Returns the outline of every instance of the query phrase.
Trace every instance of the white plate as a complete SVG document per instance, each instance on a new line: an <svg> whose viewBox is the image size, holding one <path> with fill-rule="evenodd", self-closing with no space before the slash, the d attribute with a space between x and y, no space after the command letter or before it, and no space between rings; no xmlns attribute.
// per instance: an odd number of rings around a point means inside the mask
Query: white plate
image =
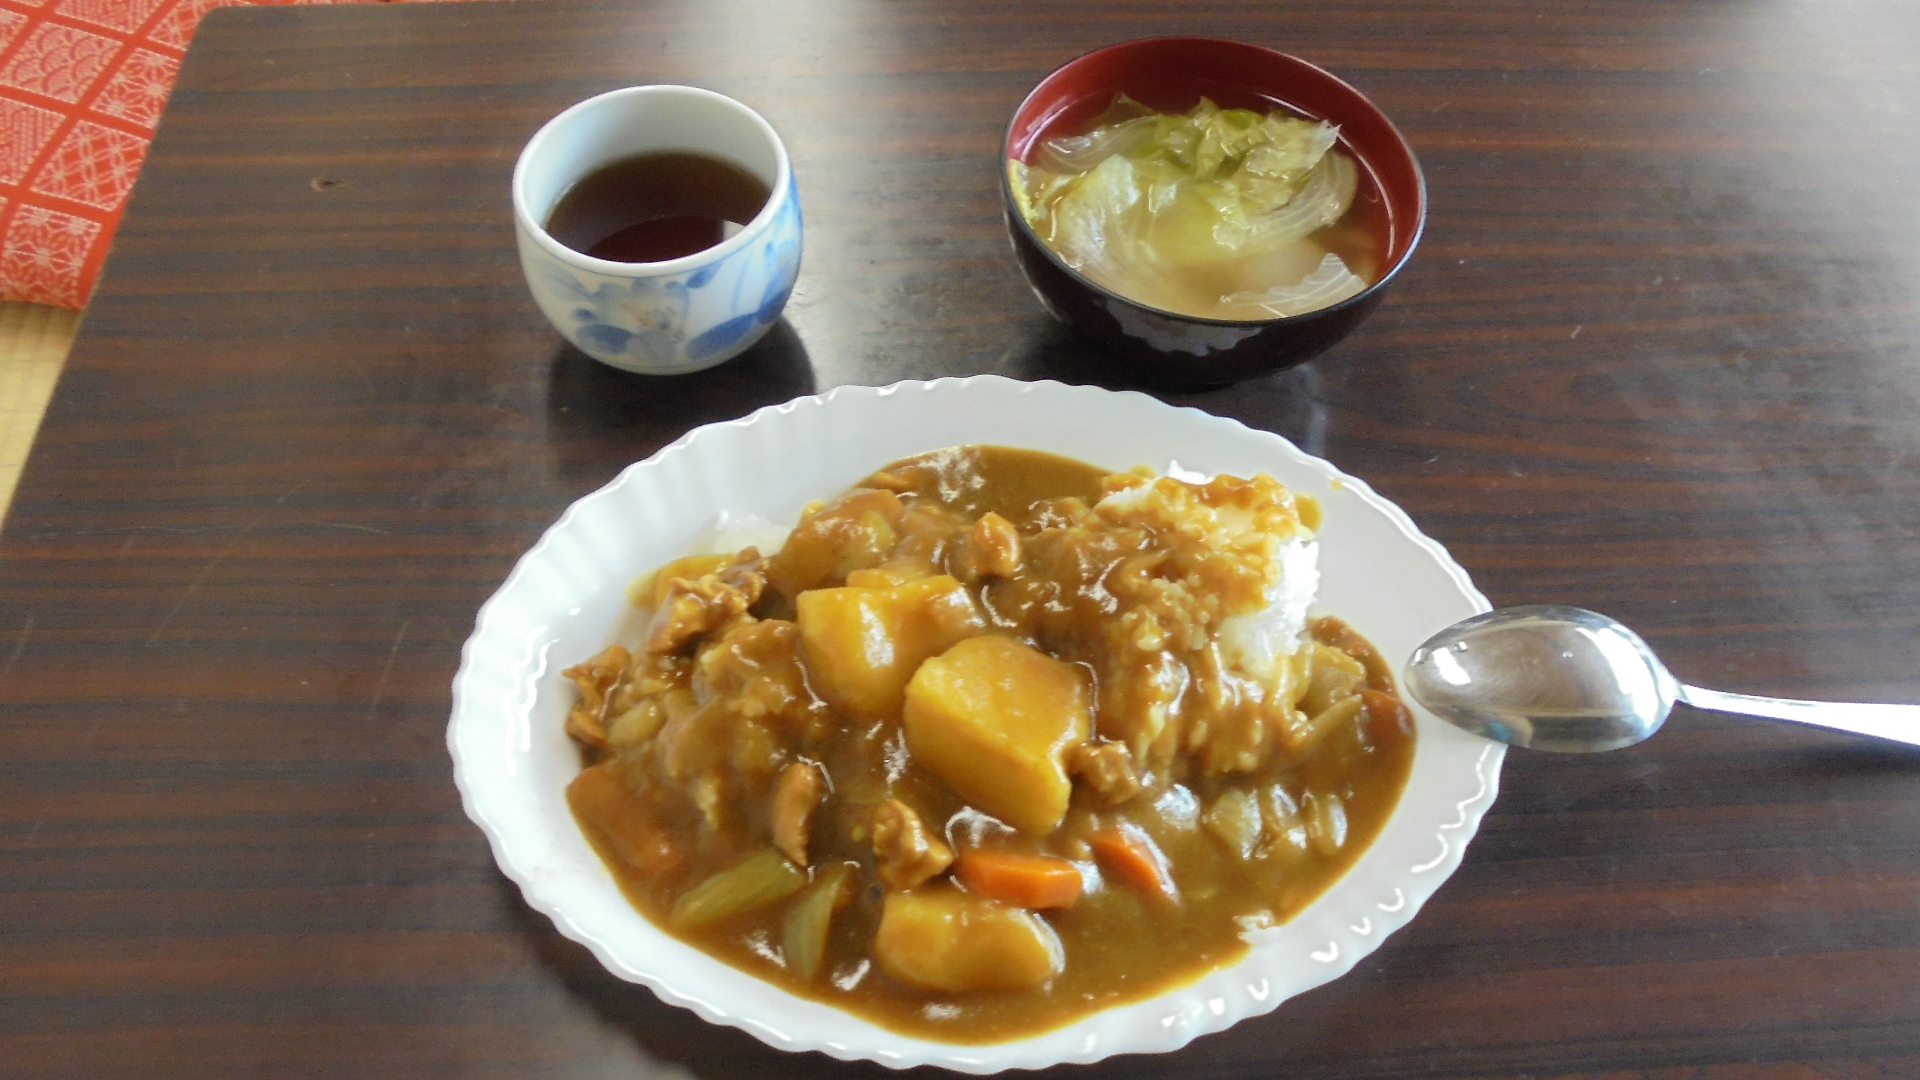
<svg viewBox="0 0 1920 1080"><path fill-rule="evenodd" d="M972 1074L1098 1060L1117 1053L1170 1051L1341 975L1409 919L1453 870L1495 795L1504 750L1416 711L1418 745L1409 785L1382 834L1349 873L1291 922L1266 931L1242 961L1152 1000L1112 1008L1046 1034L986 1047L937 1043L895 1033L824 1004L802 1000L663 934L630 906L569 815L562 791L580 764L562 725L573 691L558 671L601 650L625 613L624 586L634 577L684 553L722 510L791 524L810 500L832 496L892 460L959 443L1001 444L1052 451L1118 470L1138 465L1246 475L1261 469L1323 503L1320 611L1341 616L1391 657L1404 657L1435 630L1490 606L1461 568L1393 503L1278 436L1139 394L983 377L846 388L760 410L743 419L699 428L573 505L526 555L482 610L455 680L448 740L466 812L485 831L501 869L564 934L590 948L610 970L713 1022L739 1027L781 1050L812 1050L899 1067L932 1064Z"/></svg>

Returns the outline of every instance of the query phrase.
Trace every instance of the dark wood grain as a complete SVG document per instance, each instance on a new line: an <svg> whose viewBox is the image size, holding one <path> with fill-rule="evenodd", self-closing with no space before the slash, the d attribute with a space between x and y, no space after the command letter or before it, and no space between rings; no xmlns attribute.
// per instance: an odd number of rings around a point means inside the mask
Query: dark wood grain
<svg viewBox="0 0 1920 1080"><path fill-rule="evenodd" d="M621 983L524 905L460 810L443 743L451 679L477 607L562 507L694 426L833 385L982 372L1123 385L1096 354L1050 322L1019 280L998 215L995 153L1006 117L1040 75L1079 51L1171 31L1238 37L1303 55L1355 83L1397 121L1423 160L1433 202L1425 243L1383 307L1353 337L1310 367L1179 401L1279 432L1370 481L1449 547L1496 603L1572 602L1627 618L1692 682L1758 693L1920 701L1920 11L1901 0L1790 4L1497 0L1124 2L547 2L218 10L195 42L0 542L0 1073L10 1077L883 1077L885 1069L779 1054ZM1654 742L1598 759L1510 756L1501 797L1459 871L1421 915L1348 976L1168 1058L1122 1058L1063 1076L1895 1078L1920 1074L1920 753L1682 710ZM544 118L591 92L640 81L693 81L747 100L780 128L794 156L809 228L800 288L772 338L732 365L669 381L623 376L559 345L520 283L505 192L513 156Z"/></svg>

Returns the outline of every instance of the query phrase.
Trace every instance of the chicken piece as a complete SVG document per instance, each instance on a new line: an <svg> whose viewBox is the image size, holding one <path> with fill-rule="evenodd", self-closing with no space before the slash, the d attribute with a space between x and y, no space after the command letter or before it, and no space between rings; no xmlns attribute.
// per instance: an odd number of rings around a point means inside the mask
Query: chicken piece
<svg viewBox="0 0 1920 1080"><path fill-rule="evenodd" d="M799 867L809 866L808 850L811 814L823 797L825 786L820 768L811 762L797 762L787 766L781 774L771 804L773 845Z"/></svg>
<svg viewBox="0 0 1920 1080"><path fill-rule="evenodd" d="M723 825L722 796L738 718L720 701L709 701L667 718L647 751L660 776L686 794L701 812L707 828L716 829Z"/></svg>
<svg viewBox="0 0 1920 1080"><path fill-rule="evenodd" d="M1065 759L1068 773L1082 779L1106 806L1117 806L1139 794L1143 786L1130 754L1124 744L1112 742L1082 743L1069 750Z"/></svg>
<svg viewBox="0 0 1920 1080"><path fill-rule="evenodd" d="M954 852L942 839L929 833L916 812L900 800L890 799L876 808L872 826L872 840L880 877L889 888L897 890L911 889L944 872L954 859Z"/></svg>
<svg viewBox="0 0 1920 1080"><path fill-rule="evenodd" d="M756 548L747 548L722 569L695 577L672 577L655 587L659 601L649 622L645 650L654 654L677 653L694 640L742 616L758 601L766 585Z"/></svg>
<svg viewBox="0 0 1920 1080"><path fill-rule="evenodd" d="M985 579L1010 577L1019 569L1022 559L1020 537L1014 526L997 513L987 512L980 517L965 537L955 561L955 576L969 584L977 584Z"/></svg>
<svg viewBox="0 0 1920 1080"><path fill-rule="evenodd" d="M788 731L801 731L824 714L824 706L813 696L801 661L799 629L793 623L776 619L758 620L747 617L732 622L703 641L692 663L691 688L701 702L724 698L732 710L744 718L769 720Z"/></svg>
<svg viewBox="0 0 1920 1080"><path fill-rule="evenodd" d="M663 656L644 653L634 658L608 698L602 712L608 751L615 752L635 748L652 739L670 714L668 698L686 696L691 660L682 656Z"/></svg>
<svg viewBox="0 0 1920 1080"><path fill-rule="evenodd" d="M604 750L607 746L606 712L609 699L631 660L631 654L623 647L614 644L584 663L565 669L562 674L573 681L579 690L579 697L569 714L565 726L566 732L577 741L594 750Z"/></svg>

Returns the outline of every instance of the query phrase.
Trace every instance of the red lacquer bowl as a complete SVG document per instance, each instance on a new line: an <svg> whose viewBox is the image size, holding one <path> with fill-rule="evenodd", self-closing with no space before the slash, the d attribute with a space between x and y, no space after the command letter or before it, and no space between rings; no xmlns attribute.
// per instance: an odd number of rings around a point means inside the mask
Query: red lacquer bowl
<svg viewBox="0 0 1920 1080"><path fill-rule="evenodd" d="M1300 315L1256 321L1218 320L1176 313L1129 300L1077 273L1043 243L1019 213L1005 167L1001 169L1004 214L1023 271L1042 304L1057 318L1105 348L1150 381L1170 387L1208 387L1228 384L1304 363L1343 339L1378 303L1417 245L1426 215L1425 183L1413 152L1385 115L1353 87L1312 64L1267 48L1226 40L1172 37L1137 40L1097 50L1065 64L1039 83L1015 112L1006 135L1002 158L1025 161L1046 137L1082 130L1122 92L1159 111L1186 111L1204 95L1225 108L1271 109L1276 103L1340 127L1340 144L1363 171L1362 196L1379 199L1375 215L1385 231L1381 276L1372 286L1340 303Z"/></svg>

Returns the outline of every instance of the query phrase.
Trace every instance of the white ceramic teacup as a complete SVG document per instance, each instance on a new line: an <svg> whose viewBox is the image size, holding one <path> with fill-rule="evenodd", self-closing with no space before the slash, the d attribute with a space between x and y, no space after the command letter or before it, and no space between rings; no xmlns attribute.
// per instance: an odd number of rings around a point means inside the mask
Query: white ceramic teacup
<svg viewBox="0 0 1920 1080"><path fill-rule="evenodd" d="M798 195L786 149L769 123L747 106L712 91L687 86L653 85L614 90L575 104L545 124L524 147L513 174L512 197L521 263L530 288L544 315L569 342L596 359L625 370L650 374L675 374L701 370L726 361L755 343L776 321L796 281L802 245L802 224ZM769 200L750 223L711 248L662 262L622 263L589 256L561 244L544 229L555 205L574 184L603 166L640 154L676 151L702 153L731 162L767 183Z"/></svg>

